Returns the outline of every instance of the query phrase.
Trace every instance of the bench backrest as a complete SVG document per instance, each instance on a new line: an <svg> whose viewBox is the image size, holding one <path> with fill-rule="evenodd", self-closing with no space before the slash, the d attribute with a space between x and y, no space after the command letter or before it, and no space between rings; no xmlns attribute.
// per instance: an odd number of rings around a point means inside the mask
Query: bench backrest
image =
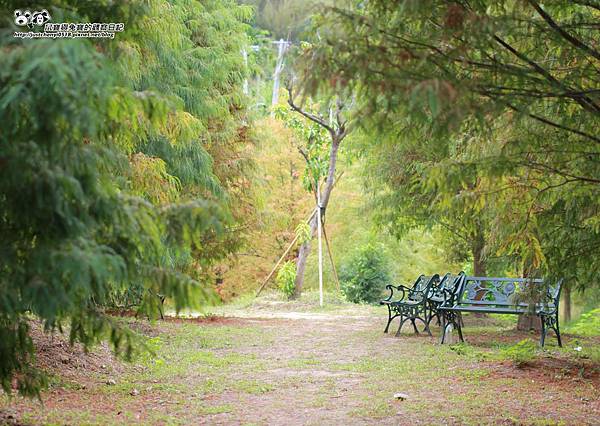
<svg viewBox="0 0 600 426"><path fill-rule="evenodd" d="M443 299L445 295L446 297L451 296L456 294L460 287L462 279L464 278L465 274L461 271L458 275L453 275L450 273L446 273L442 278L440 282L432 288L431 292L431 296Z"/></svg>
<svg viewBox="0 0 600 426"><path fill-rule="evenodd" d="M519 301L514 297L519 291L524 289L527 285L544 285L544 280L540 278L500 278L467 276L464 279L457 298L459 304L496 305L504 306L527 305L524 301ZM556 284L548 286L546 294L543 303L552 303L557 307L562 281L560 279Z"/></svg>
<svg viewBox="0 0 600 426"><path fill-rule="evenodd" d="M423 295L428 295L435 284L439 283L440 279L438 273L431 276L420 275L412 286L412 290L418 291L420 293L411 293L409 296L409 300L418 301L423 301Z"/></svg>

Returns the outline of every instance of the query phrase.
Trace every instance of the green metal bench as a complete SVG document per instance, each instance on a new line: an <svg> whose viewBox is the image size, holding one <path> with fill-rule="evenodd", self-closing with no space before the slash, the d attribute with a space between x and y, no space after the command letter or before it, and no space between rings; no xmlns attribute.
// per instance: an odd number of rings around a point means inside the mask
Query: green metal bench
<svg viewBox="0 0 600 426"><path fill-rule="evenodd" d="M428 298L428 307L429 311L428 318L428 325L434 317L437 319L437 324L441 325L441 314L439 311L440 306L446 301L452 298L457 292L466 274L462 270L459 274L455 275L448 273L444 275L439 283L433 287Z"/></svg>
<svg viewBox="0 0 600 426"><path fill-rule="evenodd" d="M545 342L546 335L549 330L554 331L558 341L558 345L562 347L559 325L559 302L562 279L553 285L549 285L542 293L541 301L532 306L526 303L519 302L516 298L518 291L530 285L544 286L544 281L540 279L518 278L495 278L466 276L454 295L446 295L445 301L438 307L438 311L442 316L442 327L441 345L444 341L447 329L452 326L457 330L460 340L464 342L460 318L460 313L464 312L483 313L512 314L518 315L532 313L540 317L542 326L540 344L543 348Z"/></svg>
<svg viewBox="0 0 600 426"><path fill-rule="evenodd" d="M420 275L411 288L401 285L396 286L387 284L386 289L390 290L390 295L379 303L388 307L388 321L384 333L388 332L390 324L396 317L400 317L400 324L395 336L399 336L402 327L406 321L411 321L416 334L419 334L416 324L416 320L419 320L425 324L424 331L431 335L429 328L429 318L430 312L428 298L431 294L434 285L438 284L440 280L439 275L430 276ZM394 293L396 290L398 298L394 299Z"/></svg>

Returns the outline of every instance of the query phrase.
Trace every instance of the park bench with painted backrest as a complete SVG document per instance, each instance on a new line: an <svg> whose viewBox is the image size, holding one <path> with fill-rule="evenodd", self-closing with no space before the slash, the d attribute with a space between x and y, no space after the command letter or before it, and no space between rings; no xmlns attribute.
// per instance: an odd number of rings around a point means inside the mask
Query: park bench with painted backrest
<svg viewBox="0 0 600 426"><path fill-rule="evenodd" d="M452 326L457 330L460 340L464 342L460 317L460 312L510 314L535 314L540 318L542 327L540 345L544 346L546 334L550 329L555 332L559 346L562 346L560 334L558 314L559 310L559 301L562 279L552 285L546 285L542 279L518 278L497 278L466 276L462 281L455 294L450 296L439 306L438 311L442 316L443 330L441 341L443 345L448 328ZM519 296L527 286L538 286L541 294L539 302L532 304L524 303Z"/></svg>
<svg viewBox="0 0 600 426"><path fill-rule="evenodd" d="M411 320L415 333L419 334L416 324L416 320L420 320L425 326L424 331L431 335L429 328L429 318L430 312L428 299L434 286L440 282L439 274L431 276L422 275L418 277L412 287L401 285L396 286L387 284L386 289L390 290L390 295L379 303L388 307L388 321L386 326L384 332L387 333L392 320L399 316L400 324L396 336L398 336L404 323ZM396 298L393 297L396 291Z"/></svg>

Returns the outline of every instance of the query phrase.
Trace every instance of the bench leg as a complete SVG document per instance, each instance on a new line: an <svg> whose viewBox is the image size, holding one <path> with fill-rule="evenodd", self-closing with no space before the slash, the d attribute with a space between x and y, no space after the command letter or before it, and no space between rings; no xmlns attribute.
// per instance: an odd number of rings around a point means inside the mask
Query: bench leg
<svg viewBox="0 0 600 426"><path fill-rule="evenodd" d="M401 330L403 325L409 318L402 315L400 317L400 322L399 327L396 333L395 332L395 337L399 337L400 335Z"/></svg>
<svg viewBox="0 0 600 426"><path fill-rule="evenodd" d="M546 329L545 321L544 317L541 317L541 328L540 345L543 349L545 343Z"/></svg>
<svg viewBox="0 0 600 426"><path fill-rule="evenodd" d="M462 332L462 328L460 322L459 312L442 312L442 332L441 337L440 344L444 344L445 340L445 337L448 327L452 325L457 331L460 341L464 343L464 338Z"/></svg>
<svg viewBox="0 0 600 426"><path fill-rule="evenodd" d="M431 306L426 317L426 326L424 330L423 331L429 330L429 326L434 317L435 317L437 321L437 325L440 326L440 316L437 310L436 310L432 307Z"/></svg>
<svg viewBox="0 0 600 426"><path fill-rule="evenodd" d="M418 336L419 332L418 329L416 325L415 318L412 318L411 320L414 330L415 334L417 334Z"/></svg>
<svg viewBox="0 0 600 426"><path fill-rule="evenodd" d="M431 331L428 324L427 323L423 331L428 333L428 334L431 338L432 334Z"/></svg>
<svg viewBox="0 0 600 426"><path fill-rule="evenodd" d="M445 313L442 313L442 322L441 331L442 329L440 344L444 344L446 332L447 328L450 324L447 319Z"/></svg>
<svg viewBox="0 0 600 426"><path fill-rule="evenodd" d="M559 324L558 311L556 314L556 328L555 330L558 342L559 347L562 347L562 343L561 338Z"/></svg>
<svg viewBox="0 0 600 426"><path fill-rule="evenodd" d="M458 322L457 320L456 326L456 330L457 329L460 340L460 341L464 343L464 338L462 332L462 327L460 324L460 323L462 319L461 317Z"/></svg>
<svg viewBox="0 0 600 426"><path fill-rule="evenodd" d="M429 336L432 336L432 334L430 330L429 323L429 322L431 319L431 317L429 321L425 322L425 326L423 331L428 333Z"/></svg>
<svg viewBox="0 0 600 426"><path fill-rule="evenodd" d="M433 310L432 310L430 305L428 303L425 308L424 315L425 320L425 324L429 324L433 316ZM425 330L426 329L422 330L425 331Z"/></svg>
<svg viewBox="0 0 600 426"><path fill-rule="evenodd" d="M556 335L559 347L562 347L562 343L560 333L558 311L551 315L541 315L540 318L542 327L541 331L540 346L544 347L545 342L545 338L547 333L550 329L554 331Z"/></svg>
<svg viewBox="0 0 600 426"><path fill-rule="evenodd" d="M425 319L418 317L414 318L416 319L420 319L424 324L424 327L423 332L427 332L429 336L432 336L430 329L429 324L432 318L431 315L431 310L428 317L428 314L426 310L425 312Z"/></svg>
<svg viewBox="0 0 600 426"><path fill-rule="evenodd" d="M389 317L387 324L384 330L384 333L388 333L389 329L390 326L393 320L399 316L400 316L402 320L402 316L400 315L391 315L393 316Z"/></svg>
<svg viewBox="0 0 600 426"><path fill-rule="evenodd" d="M387 305L388 309L388 321L386 326L384 330L384 333L388 333L389 327L394 317L392 315L392 311L390 306L389 304Z"/></svg>

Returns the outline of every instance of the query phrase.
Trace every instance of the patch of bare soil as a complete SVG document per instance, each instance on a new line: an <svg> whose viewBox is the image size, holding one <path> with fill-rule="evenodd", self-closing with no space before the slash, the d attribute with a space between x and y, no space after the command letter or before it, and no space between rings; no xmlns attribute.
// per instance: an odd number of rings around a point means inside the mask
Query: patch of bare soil
<svg viewBox="0 0 600 426"><path fill-rule="evenodd" d="M575 360L563 358L556 358L546 357L544 358L539 358L523 365L518 366L514 363L509 361L495 363L491 363L493 372L496 376L517 379L533 380L539 383L555 383L560 380L563 383L586 383L595 388L600 389L600 365L594 363L588 360Z"/></svg>
<svg viewBox="0 0 600 426"><path fill-rule="evenodd" d="M40 324L36 322L31 322L31 334L36 350L36 366L44 370L66 379L80 379L91 373L116 374L123 373L124 365L113 356L108 344L104 343L97 346L90 351L86 351L84 347L78 343L70 345L68 337L57 332L53 333L45 332Z"/></svg>
<svg viewBox="0 0 600 426"><path fill-rule="evenodd" d="M84 390L95 386L99 380L107 381L122 374L126 367L122 362L115 358L107 343L103 343L94 347L88 351L79 343L71 345L67 336L58 332L45 332L41 323L32 320L30 326L32 339L36 349L35 356L35 363L36 367L46 372L50 379L50 387L42 396L43 406L48 409L58 406L65 402L84 408L89 402L78 396ZM34 400L26 400L18 396L14 396L9 407L0 407L0 425L29 425L20 420L29 410L42 407L41 402ZM93 403L102 405L101 398Z"/></svg>

